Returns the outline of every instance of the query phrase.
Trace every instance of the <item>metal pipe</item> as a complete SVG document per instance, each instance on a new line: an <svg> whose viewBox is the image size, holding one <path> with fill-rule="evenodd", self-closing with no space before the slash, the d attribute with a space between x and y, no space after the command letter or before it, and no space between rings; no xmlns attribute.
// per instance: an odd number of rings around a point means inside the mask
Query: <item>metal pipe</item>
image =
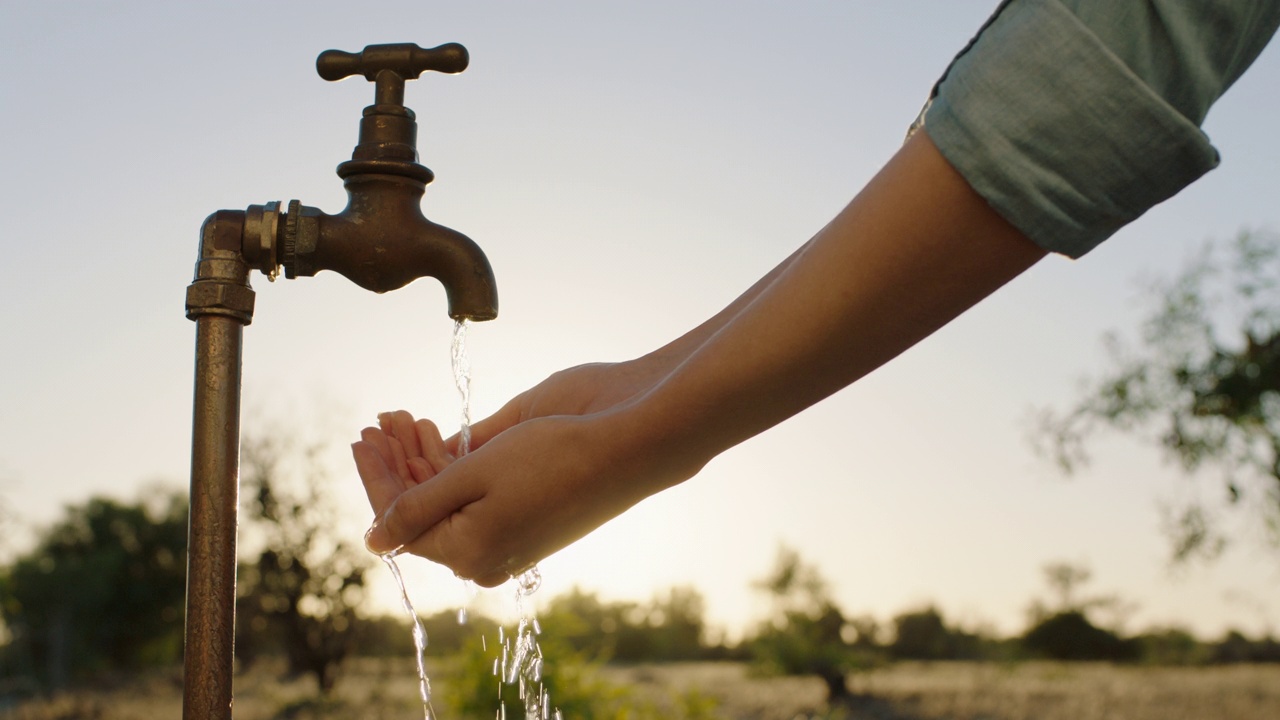
<svg viewBox="0 0 1280 720"><path fill-rule="evenodd" d="M198 318L197 328L188 560L183 717L192 720L227 720L231 718L236 567L236 534L238 499L239 421L242 324L237 318L211 315Z"/></svg>
<svg viewBox="0 0 1280 720"><path fill-rule="evenodd" d="M187 316L196 322L195 370L185 629L183 717L189 720L227 720L231 718L236 579L242 328L251 322L255 295L247 282L250 269L242 255L245 212L218 211L204 222L194 282L187 288Z"/></svg>

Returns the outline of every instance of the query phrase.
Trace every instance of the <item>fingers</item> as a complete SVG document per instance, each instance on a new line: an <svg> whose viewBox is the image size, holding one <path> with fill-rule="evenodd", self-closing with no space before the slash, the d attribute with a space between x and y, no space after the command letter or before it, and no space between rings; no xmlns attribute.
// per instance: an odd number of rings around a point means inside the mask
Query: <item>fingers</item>
<svg viewBox="0 0 1280 720"><path fill-rule="evenodd" d="M431 420L421 419L414 423L414 432L419 445L421 457L427 461L435 473L441 472L454 460L454 456L448 452L437 426Z"/></svg>
<svg viewBox="0 0 1280 720"><path fill-rule="evenodd" d="M438 538L442 529L437 526L467 505L479 499L483 494L474 483L466 483L460 474L443 473L432 482L419 484L399 494L382 513L366 538L368 548L377 553L387 552L413 542L428 530L435 531ZM447 554L439 551L439 542L434 542L435 548L428 547L422 554L430 559L448 564Z"/></svg>
<svg viewBox="0 0 1280 720"><path fill-rule="evenodd" d="M408 462L409 467L414 483L419 484L427 481L437 473L433 467L423 458L411 458Z"/></svg>
<svg viewBox="0 0 1280 720"><path fill-rule="evenodd" d="M394 477L385 460L375 443L365 440L352 444L352 453L367 496L375 515L380 515L404 490L403 484L399 478Z"/></svg>
<svg viewBox="0 0 1280 720"><path fill-rule="evenodd" d="M417 458L423 458L431 468L430 476L438 473L450 464L454 459L441 436L438 428L432 421L425 419L415 420L409 412L401 410L379 414L379 421L381 432L394 442L389 443L394 451L396 441L400 445L407 462ZM406 478L411 474L406 465L405 470Z"/></svg>
<svg viewBox="0 0 1280 720"><path fill-rule="evenodd" d="M400 410L392 412L379 414L379 422L383 432L396 439L402 444L406 457L421 457L422 453L413 417L407 411Z"/></svg>
<svg viewBox="0 0 1280 720"><path fill-rule="evenodd" d="M398 440L388 436L377 428L366 428L361 431L362 441L372 445L391 474L399 480L400 490L402 491L411 485L412 481L406 458L402 447Z"/></svg>

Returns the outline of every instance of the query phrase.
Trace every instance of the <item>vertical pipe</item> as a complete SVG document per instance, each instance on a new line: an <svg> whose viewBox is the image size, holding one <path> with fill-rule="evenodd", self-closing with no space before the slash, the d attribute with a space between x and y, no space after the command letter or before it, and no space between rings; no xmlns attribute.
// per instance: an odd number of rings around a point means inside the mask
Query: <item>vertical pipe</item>
<svg viewBox="0 0 1280 720"><path fill-rule="evenodd" d="M237 523L242 320L224 315L202 315L197 320L197 329L189 525L183 718L187 720L231 720L232 689Z"/></svg>

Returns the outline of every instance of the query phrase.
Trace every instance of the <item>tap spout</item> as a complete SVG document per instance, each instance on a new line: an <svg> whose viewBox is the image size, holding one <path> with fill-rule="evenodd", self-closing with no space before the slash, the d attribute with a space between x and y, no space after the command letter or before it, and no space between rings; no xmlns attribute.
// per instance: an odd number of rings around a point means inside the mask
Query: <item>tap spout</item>
<svg viewBox="0 0 1280 720"><path fill-rule="evenodd" d="M364 288L380 293L398 289L421 277L434 277L444 285L448 301L449 317L480 321L496 318L498 307L496 283L489 261L479 246L466 235L426 219L419 204L426 185L419 178L395 173L357 173L344 178L349 199L347 207L335 216L291 202L285 221L282 263L288 277L309 276L323 269L338 272Z"/></svg>

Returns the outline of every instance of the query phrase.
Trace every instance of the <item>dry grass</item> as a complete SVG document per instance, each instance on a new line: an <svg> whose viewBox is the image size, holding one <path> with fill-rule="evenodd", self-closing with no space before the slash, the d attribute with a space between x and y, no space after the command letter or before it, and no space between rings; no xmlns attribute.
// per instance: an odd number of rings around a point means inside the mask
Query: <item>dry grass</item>
<svg viewBox="0 0 1280 720"><path fill-rule="evenodd" d="M850 686L858 697L847 709L823 709L824 686L815 678L754 678L739 664L706 664L651 666L612 671L614 677L654 691L694 687L719 698L724 717L739 720L791 720L815 717L855 720L1275 720L1280 717L1280 665L1251 665L1187 668L1149 668L1087 663L1030 663L1010 664L947 662L939 663L903 663L851 677Z"/></svg>
<svg viewBox="0 0 1280 720"><path fill-rule="evenodd" d="M607 669L609 680L634 686L638 692L661 698L692 688L720 700L718 716L732 720L796 720L801 717L852 720L1176 720L1188 719L1269 720L1280 718L1280 666L1236 666L1197 668L1118 667L1101 664L1028 663L1012 665L973 663L901 664L853 677L850 684L861 698L848 708L829 710L822 707L823 685L813 678L753 678L741 664L695 663ZM312 681L279 682L275 668L261 668L236 678L236 720L353 720L422 717L410 662L366 659L352 662L332 699L316 701ZM0 709L2 720L150 720L181 717L181 689L173 672L140 678L119 687L66 695Z"/></svg>

